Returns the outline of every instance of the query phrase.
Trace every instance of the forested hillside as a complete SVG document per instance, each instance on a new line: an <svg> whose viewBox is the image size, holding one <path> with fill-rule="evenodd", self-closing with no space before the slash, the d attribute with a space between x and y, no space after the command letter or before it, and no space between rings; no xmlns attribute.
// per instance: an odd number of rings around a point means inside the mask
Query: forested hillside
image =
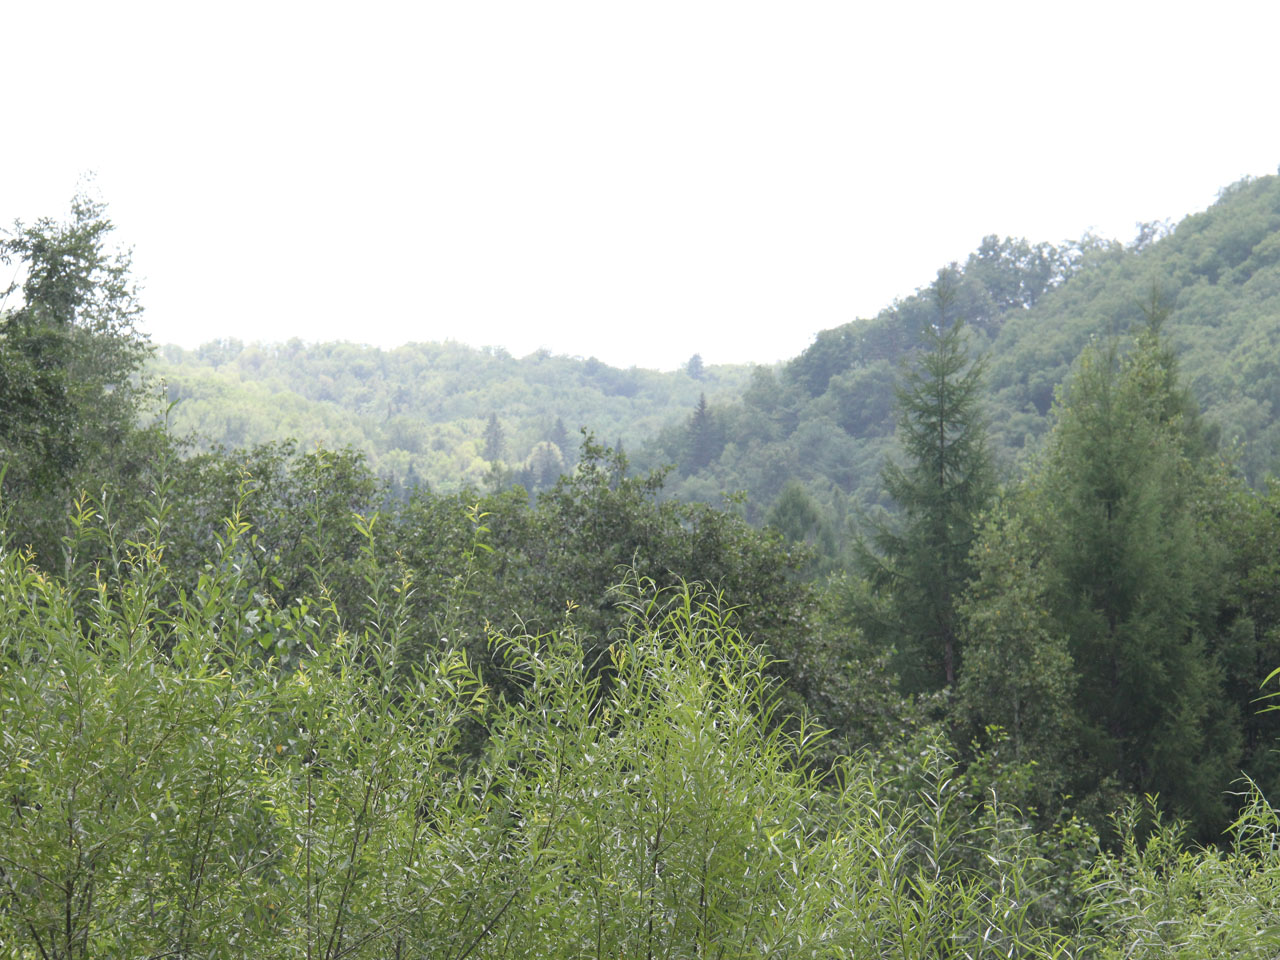
<svg viewBox="0 0 1280 960"><path fill-rule="evenodd" d="M707 366L693 359L684 371L666 374L541 353L518 359L498 349L479 351L456 344L413 344L387 351L348 344L253 344L219 341L189 352L165 346L149 368L168 382L174 429L232 447L282 439L361 450L379 475L402 487L421 481L443 491L488 482L543 489L572 464L580 426L626 448L642 470L675 464L666 492L684 499L719 503L722 493L746 491L744 510L753 522L785 523L787 534L820 543L827 554L845 557L850 521L871 504L891 505L879 482L880 469L896 449L894 393L902 369L939 313L929 284L878 314L821 332L806 351L778 368ZM952 289L943 320L963 319L971 333L973 354L988 357L986 409L999 468L1008 477L1049 429L1054 393L1087 343L1131 334L1153 295L1170 310L1163 330L1179 357L1184 376L1225 454L1255 483L1274 467L1280 446L1276 409L1280 371L1280 177L1264 177L1227 187L1216 205L1175 225L1146 224L1128 246L1092 237L1060 245L988 236L965 262L944 269ZM496 419L498 444L485 442L490 417Z"/></svg>
<svg viewBox="0 0 1280 960"><path fill-rule="evenodd" d="M497 486L517 480L530 490L545 488L573 464L583 427L614 444L636 448L666 421L693 409L703 394L711 398L737 396L749 376L749 367L705 366L695 354L682 372L669 373L611 367L597 360L555 356L543 351L518 359L499 348L479 350L456 343L414 343L389 351L346 343L247 344L220 340L190 351L164 346L148 369L166 381L169 399L178 402L171 415L173 430L232 447L292 439L305 446L351 447L364 453L376 473L401 486L426 483L434 489L455 490L480 484L498 461Z"/></svg>
<svg viewBox="0 0 1280 960"><path fill-rule="evenodd" d="M622 451L588 437L529 493L500 459L508 428L471 398L469 448L483 443L481 485L449 491L388 481L360 451L286 442L200 449L167 425L166 398L142 373L150 347L134 326L142 307L102 206L79 198L70 220L15 224L0 249L19 274L0 316L0 954L17 958L430 957L785 957L1274 960L1280 937L1280 710L1280 485L1265 476L1271 420L1237 423L1204 386L1213 370L1240 409L1271 413L1276 237L1280 191L1274 178L1232 187L1217 207L1151 244L1050 247L995 241L877 320L830 331L777 374L757 367L740 400L709 402L707 370L672 374L693 404L646 452L670 450L678 473L637 468ZM671 483L696 493L763 455L785 480L761 527L748 522L752 494L719 505L671 496ZM458 349L456 356L500 369L562 365L596 398L620 372L552 357L522 361ZM889 506L842 528L805 485L856 464L832 490ZM350 349L371 364L341 389L394 403L373 358L428 356ZM1048 375L1000 364L1037 338ZM1190 318L1217 290L1226 309L1209 337ZM423 372L421 393L452 417L446 383ZM805 441L826 459L780 466Z"/></svg>
<svg viewBox="0 0 1280 960"><path fill-rule="evenodd" d="M711 447L692 459L689 454L687 418L671 423L638 458L647 465L674 461L682 466L670 489L679 496L708 499L721 490L746 490L753 517L763 520L791 483L786 515L815 517L809 529L791 529L793 536L825 537L829 546L846 539L848 519L868 504L889 503L879 482L881 466L896 451L894 390L903 364L919 346L927 325L961 319L970 328L972 354L988 356L986 411L999 467L1006 477L1045 438L1056 391L1085 347L1135 333L1153 296L1169 310L1162 330L1178 356L1182 373L1224 453L1255 484L1276 466L1280 442L1280 176L1241 182L1223 191L1218 204L1171 227L1147 224L1129 246L1092 238L1061 246L989 236L967 260L941 271L951 291L942 317L931 284L871 318L821 332L811 347L776 371L759 367L740 401L711 405Z"/></svg>

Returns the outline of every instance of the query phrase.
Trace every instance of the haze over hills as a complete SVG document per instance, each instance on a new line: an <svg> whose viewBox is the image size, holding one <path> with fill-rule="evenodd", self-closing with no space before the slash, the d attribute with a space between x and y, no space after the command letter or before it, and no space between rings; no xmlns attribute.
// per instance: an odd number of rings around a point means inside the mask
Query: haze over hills
<svg viewBox="0 0 1280 960"><path fill-rule="evenodd" d="M749 379L750 366L701 366L700 358L678 373L614 368L597 360L556 356L542 350L518 359L498 348L476 349L458 343L410 344L391 351L348 343L245 344L238 341L215 341L190 352L170 345L160 349L151 371L165 379L169 399L178 401L170 420L179 432L192 431L213 443L236 447L295 438L302 446L352 447L363 452L376 471L394 481L416 480L445 491L482 483L491 468L485 455L485 427L496 414L501 433L498 458L509 470L521 470L539 444L555 444L540 451L563 467L571 462L584 426L605 442L635 449L667 423L692 411L701 396L724 401L740 396Z"/></svg>
<svg viewBox="0 0 1280 960"><path fill-rule="evenodd" d="M682 497L718 502L722 491L746 490L749 516L762 521L788 484L798 485L821 517L805 535L835 534L854 510L880 499L878 471L894 447L893 387L924 326L939 319L927 284L876 315L821 332L806 351L779 367L716 366L663 374L539 352L517 360L499 349L477 350L455 344L416 344L388 351L342 343L266 345L217 342L192 351L163 347L151 368L169 383L174 426L232 446L296 437L302 444L349 445L366 453L377 472L402 484L408 476L444 490L481 483L490 468L483 455L486 420L494 413L502 429L502 462L509 470L525 468L539 443L554 442L563 465L570 465L578 427L587 427L606 443L621 441L638 467L677 466L667 491ZM1150 224L1128 245L1091 237L1062 246L989 236L951 275L953 294L944 319L969 325L972 353L988 356L988 408L994 442L1006 471L1033 450L1047 429L1055 391L1086 344L1135 331L1153 297L1169 309L1163 330L1178 353L1183 374L1227 453L1255 484L1275 466L1280 441L1280 178L1270 175L1224 188L1216 205L1175 225ZM694 416L704 394L707 410Z"/></svg>

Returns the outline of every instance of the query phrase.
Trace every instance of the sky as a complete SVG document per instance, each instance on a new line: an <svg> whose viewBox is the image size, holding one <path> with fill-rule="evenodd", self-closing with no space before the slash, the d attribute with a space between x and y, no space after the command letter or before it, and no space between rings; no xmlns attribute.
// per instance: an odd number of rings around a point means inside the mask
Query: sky
<svg viewBox="0 0 1280 960"><path fill-rule="evenodd" d="M996 2L942 3L483 0L401 3L44 3L4 3L5 133L0 150L0 224L64 214L85 173L133 255L152 342L343 340L388 347L412 341L452 340L525 354L538 350L672 370L696 352L708 363L775 362L800 353L820 330L873 314L931 281L939 266L965 258L988 233L1061 243L1091 232L1128 241L1139 221L1178 220L1213 203L1221 187L1280 167L1279 3Z"/></svg>

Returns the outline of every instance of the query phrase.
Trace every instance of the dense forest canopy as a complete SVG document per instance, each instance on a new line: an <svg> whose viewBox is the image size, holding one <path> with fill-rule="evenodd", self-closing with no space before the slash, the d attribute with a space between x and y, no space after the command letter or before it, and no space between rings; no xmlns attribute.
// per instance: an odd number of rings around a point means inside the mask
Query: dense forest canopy
<svg viewBox="0 0 1280 960"><path fill-rule="evenodd" d="M512 478L532 486L535 447L553 442L564 466L571 466L580 426L625 449L643 470L675 464L666 492L684 499L718 503L723 492L746 491L746 515L763 523L789 486L805 495L820 518L807 535L839 553L850 519L872 504L893 507L878 479L885 460L895 451L894 385L935 313L928 285L878 314L819 333L807 351L779 366L704 366L697 354L677 373L617 369L596 361L536 354L521 359L455 344L417 344L390 351L340 344L251 345L216 341L191 352L165 346L149 368L169 383L174 428L232 446L294 438L306 445L351 446L364 452L377 473L400 484L417 481L445 491L478 484L490 471L482 434L489 417L496 416L505 434L501 462ZM989 367L985 388L993 451L1005 476L1040 446L1050 426L1055 393L1088 343L1135 332L1153 288L1170 310L1163 331L1179 358L1182 374L1223 449L1255 486L1273 470L1280 447L1275 388L1280 361L1275 319L1280 307L1280 177L1261 177L1225 188L1217 204L1176 224L1144 224L1128 245L1091 236L1059 245L989 235L956 271L953 314L964 320Z"/></svg>
<svg viewBox="0 0 1280 960"><path fill-rule="evenodd" d="M679 374L619 371L591 361L423 344L385 352L347 345L211 346L149 362L127 259L113 252L104 207L78 198L70 220L18 224L0 240L0 256L20 273L0 314L0 947L14 957L646 957L1273 957L1280 942L1279 719L1266 707L1280 662L1280 486L1273 478L1280 304L1280 178L1229 187L1215 207L1170 229L1151 225L1129 247L1089 239L1062 247L996 238L878 317L821 333L808 351L776 369L708 367L696 353ZM188 434L228 423L230 397L244 433ZM590 413L600 434L568 428Z"/></svg>
<svg viewBox="0 0 1280 960"><path fill-rule="evenodd" d="M669 420L692 408L700 395L733 396L745 386L750 368L703 364L695 353L684 371L672 373L614 368L597 360L555 356L543 351L516 359L500 348L476 349L456 343L413 343L390 351L345 343L245 344L237 341L216 341L189 352L172 346L162 348L148 369L166 381L168 398L179 402L172 412L172 428L232 447L293 439L305 445L361 449L376 472L402 485L417 482L450 491L481 484L496 461L513 473L529 468L525 486L538 486L539 460L551 455L557 476L574 460L582 428L634 450ZM495 420L501 432L500 443L488 448L485 430Z"/></svg>

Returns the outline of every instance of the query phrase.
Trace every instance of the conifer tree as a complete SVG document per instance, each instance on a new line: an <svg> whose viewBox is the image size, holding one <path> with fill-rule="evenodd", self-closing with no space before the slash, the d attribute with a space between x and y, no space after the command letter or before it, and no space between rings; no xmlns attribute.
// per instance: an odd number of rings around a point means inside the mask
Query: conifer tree
<svg viewBox="0 0 1280 960"><path fill-rule="evenodd" d="M495 412L491 412L483 434L483 459L492 463L502 460L505 444L504 432L499 422Z"/></svg>
<svg viewBox="0 0 1280 960"><path fill-rule="evenodd" d="M708 466L719 456L723 441L718 425L707 404L705 393L701 393L698 404L688 422L687 435L688 451L686 461L687 473L693 473Z"/></svg>
<svg viewBox="0 0 1280 960"><path fill-rule="evenodd" d="M1090 766L1088 788L1111 776L1131 791L1160 794L1204 830L1222 823L1223 794L1235 773L1239 746L1209 643L1216 613L1214 555L1202 514L1211 467L1198 414L1179 380L1173 354L1159 336L1160 312L1155 311L1127 357L1114 347L1086 351L1061 401L1044 468L1035 483L1036 510L1049 566L1046 597L1054 632L1067 637L1078 677L1076 703L1082 726L1082 751Z"/></svg>
<svg viewBox="0 0 1280 960"><path fill-rule="evenodd" d="M571 460L574 452L571 446L568 433L562 417L557 417L552 427L545 438L560 450L563 456L566 468L571 466Z"/></svg>
<svg viewBox="0 0 1280 960"><path fill-rule="evenodd" d="M899 441L908 458L904 464L889 463L882 474L885 488L902 512L897 529L881 524L860 548L864 571L883 601L870 631L897 647L899 673L908 689L920 691L955 685L959 661L956 602L972 572L969 556L976 534L976 521L994 493L994 474L980 401L983 384L983 362L970 360L963 323L948 316L952 301L952 273L944 270L933 287L939 321L923 330L923 345L897 393Z"/></svg>

